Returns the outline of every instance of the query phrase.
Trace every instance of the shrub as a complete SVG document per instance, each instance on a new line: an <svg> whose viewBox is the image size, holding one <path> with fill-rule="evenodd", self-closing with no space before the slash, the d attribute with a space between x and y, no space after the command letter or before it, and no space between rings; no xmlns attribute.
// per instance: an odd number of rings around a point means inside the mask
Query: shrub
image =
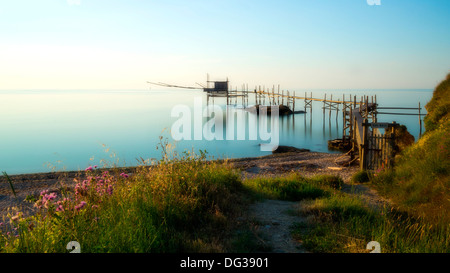
<svg viewBox="0 0 450 273"><path fill-rule="evenodd" d="M351 181L354 183L365 183L370 181L370 176L368 171L358 171L352 176Z"/></svg>
<svg viewBox="0 0 450 273"><path fill-rule="evenodd" d="M312 181L321 185L329 187L333 189L337 189L338 190L342 189L342 187L344 183L341 177L334 175L317 175L310 179Z"/></svg>

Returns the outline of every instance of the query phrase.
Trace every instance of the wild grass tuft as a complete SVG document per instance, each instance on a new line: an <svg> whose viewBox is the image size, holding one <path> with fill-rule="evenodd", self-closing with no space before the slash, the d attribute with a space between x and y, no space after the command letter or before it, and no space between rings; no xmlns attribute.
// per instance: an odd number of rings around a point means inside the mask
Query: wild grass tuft
<svg viewBox="0 0 450 273"><path fill-rule="evenodd" d="M329 176L322 176L314 178L306 178L297 173L293 173L285 177L269 178L265 177L261 177L245 180L243 183L245 188L256 196L260 198L279 199L283 200L296 201L307 199L313 199L330 195L333 187L340 187L342 181L339 177Z"/></svg>
<svg viewBox="0 0 450 273"><path fill-rule="evenodd" d="M12 181L8 175L4 170L3 172L2 172L9 184L12 192L14 196L14 197L18 198L17 197L14 186L13 185Z"/></svg>

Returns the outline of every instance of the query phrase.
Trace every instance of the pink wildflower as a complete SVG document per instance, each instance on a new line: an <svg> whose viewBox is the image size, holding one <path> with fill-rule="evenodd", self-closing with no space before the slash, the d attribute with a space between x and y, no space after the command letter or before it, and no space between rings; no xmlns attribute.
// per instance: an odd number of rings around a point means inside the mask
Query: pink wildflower
<svg viewBox="0 0 450 273"><path fill-rule="evenodd" d="M16 223L20 218L22 215L22 213L18 212L18 213L10 218L12 224L12 222L15 222Z"/></svg>
<svg viewBox="0 0 450 273"><path fill-rule="evenodd" d="M92 166L95 168L96 168L99 166L97 165Z"/></svg>
<svg viewBox="0 0 450 273"><path fill-rule="evenodd" d="M42 208L42 200L40 200L36 201L37 202L33 205L37 208L40 209Z"/></svg>
<svg viewBox="0 0 450 273"><path fill-rule="evenodd" d="M112 195L113 191L113 186L111 185L109 185L107 190L109 195Z"/></svg>
<svg viewBox="0 0 450 273"><path fill-rule="evenodd" d="M79 205L75 206L75 208L77 211L83 208L87 203L85 201L81 201L81 203Z"/></svg>
<svg viewBox="0 0 450 273"><path fill-rule="evenodd" d="M130 176L128 174L122 173L119 175L125 178L128 178Z"/></svg>
<svg viewBox="0 0 450 273"><path fill-rule="evenodd" d="M90 166L86 168L85 171L91 171L93 169L92 166Z"/></svg>
<svg viewBox="0 0 450 273"><path fill-rule="evenodd" d="M44 202L46 201L50 201L54 200L57 196L57 194L53 192L54 193L46 194L43 196L43 200Z"/></svg>

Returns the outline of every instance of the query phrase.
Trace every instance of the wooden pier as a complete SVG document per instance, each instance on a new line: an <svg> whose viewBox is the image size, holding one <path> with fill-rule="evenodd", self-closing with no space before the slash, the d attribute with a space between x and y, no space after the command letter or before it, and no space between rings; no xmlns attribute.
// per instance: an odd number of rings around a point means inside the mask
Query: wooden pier
<svg viewBox="0 0 450 273"><path fill-rule="evenodd" d="M248 106L248 97L254 96L255 105L275 106L280 105L286 106L296 114L295 108L299 101L303 101L303 107L304 111L296 111L304 113L312 112L313 102L321 103L324 119L327 114L330 121L333 113L336 115L336 122L338 122L339 113L342 112L342 121L343 125L342 132L341 145L345 147L349 147L349 153L351 158L351 162L359 161L360 169L373 171L392 167L397 149L396 146L396 128L400 125L393 121L392 123L378 122L378 114L401 115L415 115L419 117L420 135L422 134L422 116L420 104L418 108L410 107L379 107L376 96L363 96L359 98L355 95L343 96L338 98L324 94L324 98L314 97L311 91L309 97L306 91L304 96L297 96L295 92L286 91L274 86L271 89L259 86L250 92L246 86L243 90L231 90L227 93L220 95L227 98L227 105L233 104L237 105L239 97L244 108ZM378 112L389 109L402 110L417 110L418 114L412 113ZM208 97L212 97L217 96L214 91L206 90Z"/></svg>
<svg viewBox="0 0 450 273"><path fill-rule="evenodd" d="M328 110L329 121L331 122L332 113L336 113L336 122L338 122L338 115L341 111L343 124L341 141L342 146L350 147L348 152L352 162L359 160L361 170L369 170L373 171L392 167L396 151L396 129L399 125L395 121L391 123L377 122L378 114L401 115L415 115L419 117L420 132L419 137L422 133L422 116L420 104L418 108L394 107L379 107L376 96L364 96L360 97L349 95L347 98L344 94L341 99L324 94L324 98L315 98L311 91L309 97L306 91L304 96L297 96L295 91L283 90L278 86L273 85L271 89L264 86L256 86L253 90L249 90L248 85L242 85L241 90L230 88L228 79L224 81L209 81L208 75L207 86L201 86L207 97L207 104L211 99L214 104L214 98L226 98L227 105L240 105L244 108L249 107L249 97L253 96L255 106L283 106L288 109L290 114L312 112L314 102L321 103L324 119ZM417 110L419 114L409 113L381 112L377 110L392 110ZM299 102L303 101L303 111L294 111ZM161 86L171 87L181 87L179 86L156 83ZM184 87L191 89L201 89L194 87Z"/></svg>

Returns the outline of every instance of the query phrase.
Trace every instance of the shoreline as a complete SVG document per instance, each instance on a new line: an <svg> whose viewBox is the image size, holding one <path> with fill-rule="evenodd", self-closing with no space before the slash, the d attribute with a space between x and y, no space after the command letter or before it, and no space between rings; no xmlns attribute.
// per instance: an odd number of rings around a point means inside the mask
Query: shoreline
<svg viewBox="0 0 450 273"><path fill-rule="evenodd" d="M339 155L343 155L344 153L335 152L338 150L331 150L328 152L322 152L312 151L308 149L298 148L290 146L286 146L280 145L277 150L273 151L272 154L259 156L242 157L221 159L221 158L211 160L222 161L226 160L229 162L237 162L241 161L250 160L267 159L275 157L283 156L289 153L302 152L315 153L320 154ZM10 178L16 178L26 180L30 180L31 178L44 179L55 179L56 176L63 174L67 174L72 177L76 177L76 174L85 171L81 169L79 170L67 170L45 171L39 172L21 173L17 173L11 174L7 173ZM120 166L118 167L96 168L99 170L110 170L115 169L126 170L130 172L139 166ZM5 176L2 174L0 174L0 189L2 182L6 182Z"/></svg>
<svg viewBox="0 0 450 273"><path fill-rule="evenodd" d="M349 156L342 153L332 153L314 152L304 149L299 149L291 147L281 146L283 149L279 152L275 152L271 154L258 157L237 158L233 159L226 159L226 161L241 171L243 180L249 178L261 176L266 177L271 177L287 175L292 172L298 172L307 177L324 174L339 175L344 181L348 183L355 172L359 170L357 165L344 166L349 160ZM0 215L6 215L8 208L15 207L19 207L22 211L31 213L33 209L31 203L23 201L29 196L38 196L42 190L47 190L58 193L65 189L69 189L75 186L74 178L83 178L85 171L57 171L53 172L9 175L16 193L17 199L13 194L9 184L5 176L0 176ZM116 171L132 173L139 167L98 168L97 170L103 170Z"/></svg>

